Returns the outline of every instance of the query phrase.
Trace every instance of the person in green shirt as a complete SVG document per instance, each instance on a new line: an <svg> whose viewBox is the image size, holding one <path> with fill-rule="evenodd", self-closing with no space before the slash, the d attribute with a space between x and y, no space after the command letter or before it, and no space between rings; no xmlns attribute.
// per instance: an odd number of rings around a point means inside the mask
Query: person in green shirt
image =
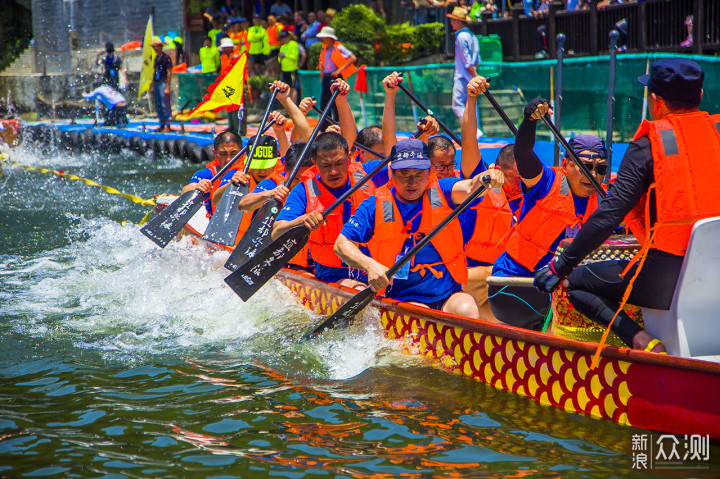
<svg viewBox="0 0 720 479"><path fill-rule="evenodd" d="M298 101L296 87L297 83L298 67L298 62L300 54L298 43L293 38L291 34L287 31L282 31L279 35L279 39L281 44L278 57L281 69L281 80L291 86L290 97L296 104Z"/></svg>
<svg viewBox="0 0 720 479"><path fill-rule="evenodd" d="M213 45L217 46L219 42L218 37L222 32L222 29L219 20L215 19L212 22L213 28L208 31L208 37L211 41Z"/></svg>
<svg viewBox="0 0 720 479"><path fill-rule="evenodd" d="M213 45L209 37L206 37L203 42L204 46L200 48L199 54L202 67L202 73L217 73L220 66L220 57L218 48Z"/></svg>
<svg viewBox="0 0 720 479"><path fill-rule="evenodd" d="M253 26L249 28L247 37L250 45L249 50L249 54L253 64L253 70L255 75L262 75L264 70L266 57L270 54L270 50L267 33L261 24L261 19L257 14L253 18Z"/></svg>

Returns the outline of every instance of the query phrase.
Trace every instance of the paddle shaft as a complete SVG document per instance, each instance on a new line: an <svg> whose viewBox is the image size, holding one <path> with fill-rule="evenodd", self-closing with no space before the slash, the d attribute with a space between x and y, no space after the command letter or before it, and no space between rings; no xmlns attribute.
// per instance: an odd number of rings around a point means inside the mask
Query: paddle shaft
<svg viewBox="0 0 720 479"><path fill-rule="evenodd" d="M506 286L523 287L527 287L534 288L534 278L530 277L503 277L491 276L486 279L487 285L498 286Z"/></svg>
<svg viewBox="0 0 720 479"><path fill-rule="evenodd" d="M339 197L327 208L322 212L323 218L327 218L332 212L340 206L353 194L363 186L372 178L379 173L382 169L386 167L391 160L391 155L388 155L383 161L367 174L348 190ZM418 136L424 131L420 129L413 135L414 138Z"/></svg>
<svg viewBox="0 0 720 479"><path fill-rule="evenodd" d="M454 142L460 145L462 144L461 139L441 120L429 109L411 92L407 88L403 83L398 83L398 88L406 94L410 100L416 104L423 112L432 117L437 121L440 127L445 133L449 135Z"/></svg>
<svg viewBox="0 0 720 479"><path fill-rule="evenodd" d="M615 98L616 57L617 49L617 43L619 36L619 32L613 28L609 35L610 45L609 74L608 90L606 132L606 148L608 156L607 158L608 170L606 176L608 180L610 179L612 164L612 151L613 129L613 117Z"/></svg>
<svg viewBox="0 0 720 479"><path fill-rule="evenodd" d="M243 173L247 174L249 170L251 161L254 156L257 146L261 138L263 130L266 124L274 102L276 97L278 93L278 89L273 89L269 102L261 122L259 129L247 158L243 171Z"/></svg>
<svg viewBox="0 0 720 479"><path fill-rule="evenodd" d="M508 127L514 136L517 136L517 128L504 111L502 107L498 104L494 97L490 92L486 90L484 94L487 99Z"/></svg>
<svg viewBox="0 0 720 479"><path fill-rule="evenodd" d="M563 147L584 176L588 179L601 198L605 198L606 194L597 180L588 170L554 124L545 114L542 119L546 125L551 131L557 140Z"/></svg>
<svg viewBox="0 0 720 479"><path fill-rule="evenodd" d="M352 146L358 149L373 155L378 158L383 159L383 155L355 141ZM326 119L331 125L338 125L338 122L331 118ZM315 104L312 109L318 113L323 113Z"/></svg>

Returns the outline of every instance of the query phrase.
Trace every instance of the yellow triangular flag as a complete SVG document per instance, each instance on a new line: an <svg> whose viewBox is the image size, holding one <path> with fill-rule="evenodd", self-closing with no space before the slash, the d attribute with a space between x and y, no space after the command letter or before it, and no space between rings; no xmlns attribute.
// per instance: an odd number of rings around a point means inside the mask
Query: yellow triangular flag
<svg viewBox="0 0 720 479"><path fill-rule="evenodd" d="M152 84L155 58L155 53L152 47L153 30L152 25L152 14L148 20L144 36L142 53L143 65L141 70L138 93L138 102L140 99L142 94L149 90Z"/></svg>
<svg viewBox="0 0 720 479"><path fill-rule="evenodd" d="M243 53L235 65L215 87L209 99L199 104L188 116L188 118L196 116L205 111L214 110L220 107L232 105L241 105L243 101L244 91L244 86L246 78L246 65L247 55Z"/></svg>

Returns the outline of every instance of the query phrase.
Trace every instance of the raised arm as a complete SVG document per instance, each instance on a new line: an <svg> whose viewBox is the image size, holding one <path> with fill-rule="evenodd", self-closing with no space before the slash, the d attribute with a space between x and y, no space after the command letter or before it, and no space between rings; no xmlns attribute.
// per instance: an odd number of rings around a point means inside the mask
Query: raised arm
<svg viewBox="0 0 720 479"><path fill-rule="evenodd" d="M490 176L491 180L490 184L485 186L491 188L501 188L504 181L504 174L499 170L495 169L491 169L478 174L473 178L456 182L453 186L451 194L452 202L458 205L464 201L478 188L483 184L482 178L487 175ZM488 191L486 190L481 197Z"/></svg>
<svg viewBox="0 0 720 479"><path fill-rule="evenodd" d="M272 87L278 90L278 94L276 97L288 114L294 125L293 137L295 137L295 132L297 132L297 139L304 141L308 140L312 132L312 130L305 116L294 102L290 98L290 86L281 81L274 81Z"/></svg>
<svg viewBox="0 0 720 479"><path fill-rule="evenodd" d="M477 76L468 83L466 106L461 124L461 139L462 143L461 158L461 169L463 178L470 178L472 174L481 162L482 158L478 145L476 136L477 128L477 117L476 112L478 95L486 91L489 85L483 77Z"/></svg>
<svg viewBox="0 0 720 479"><path fill-rule="evenodd" d="M523 182L528 189L533 187L542 179L543 167L542 163L533 150L535 144L537 120L546 114L552 114L552 110L546 100L542 98L534 98L525 108L523 121L518 129L514 150L517 168Z"/></svg>
<svg viewBox="0 0 720 479"><path fill-rule="evenodd" d="M335 91L335 89L339 89L340 93L336 100L336 105L338 110L340 131L342 136L346 139L349 145L353 145L357 136L357 128L354 115L347 100L348 94L350 90L349 84L342 79L338 79L331 87L331 91Z"/></svg>
<svg viewBox="0 0 720 479"><path fill-rule="evenodd" d="M390 152L392 147L397 143L395 106L396 96L398 89L397 85L403 80L396 71L393 73L384 78L382 82L385 92L385 97L382 121L382 126L383 140L386 152Z"/></svg>
<svg viewBox="0 0 720 479"><path fill-rule="evenodd" d="M272 128L277 138L280 152L281 156L285 155L290 146L285 130L285 126L287 122L286 117L282 115L279 111L271 112L269 119L275 121Z"/></svg>

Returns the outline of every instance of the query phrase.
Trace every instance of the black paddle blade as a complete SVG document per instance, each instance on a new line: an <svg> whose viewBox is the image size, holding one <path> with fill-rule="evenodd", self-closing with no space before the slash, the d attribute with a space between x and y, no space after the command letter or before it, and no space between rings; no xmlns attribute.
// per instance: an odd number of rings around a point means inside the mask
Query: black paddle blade
<svg viewBox="0 0 720 479"><path fill-rule="evenodd" d="M354 317L368 305L375 298L376 293L369 287L354 296L333 314L326 319L317 327L312 331L308 333L303 337L306 339L312 339L324 331L336 327L345 327L350 324Z"/></svg>
<svg viewBox="0 0 720 479"><path fill-rule="evenodd" d="M260 251L237 270L224 279L230 287L244 302L251 297L268 281L287 264L289 260L302 250L309 238L310 232L305 226L299 225L287 231L273 242L266 248Z"/></svg>
<svg viewBox="0 0 720 479"><path fill-rule="evenodd" d="M203 239L228 246L234 245L240 224L243 216L243 212L239 210L238 205L240 201L249 191L249 186L244 184L236 185L232 182L225 191L215 211L203 236Z"/></svg>
<svg viewBox="0 0 720 479"><path fill-rule="evenodd" d="M163 248L176 236L190 219L203 205L203 193L197 190L192 190L183 194L179 197L158 215L141 228L141 232L159 246Z"/></svg>
<svg viewBox="0 0 720 479"><path fill-rule="evenodd" d="M251 258L255 256L257 252L265 248L271 241L272 226L279 213L281 205L277 200L272 199L265 202L258 211L246 232L238 243L224 266L231 271L235 271Z"/></svg>

